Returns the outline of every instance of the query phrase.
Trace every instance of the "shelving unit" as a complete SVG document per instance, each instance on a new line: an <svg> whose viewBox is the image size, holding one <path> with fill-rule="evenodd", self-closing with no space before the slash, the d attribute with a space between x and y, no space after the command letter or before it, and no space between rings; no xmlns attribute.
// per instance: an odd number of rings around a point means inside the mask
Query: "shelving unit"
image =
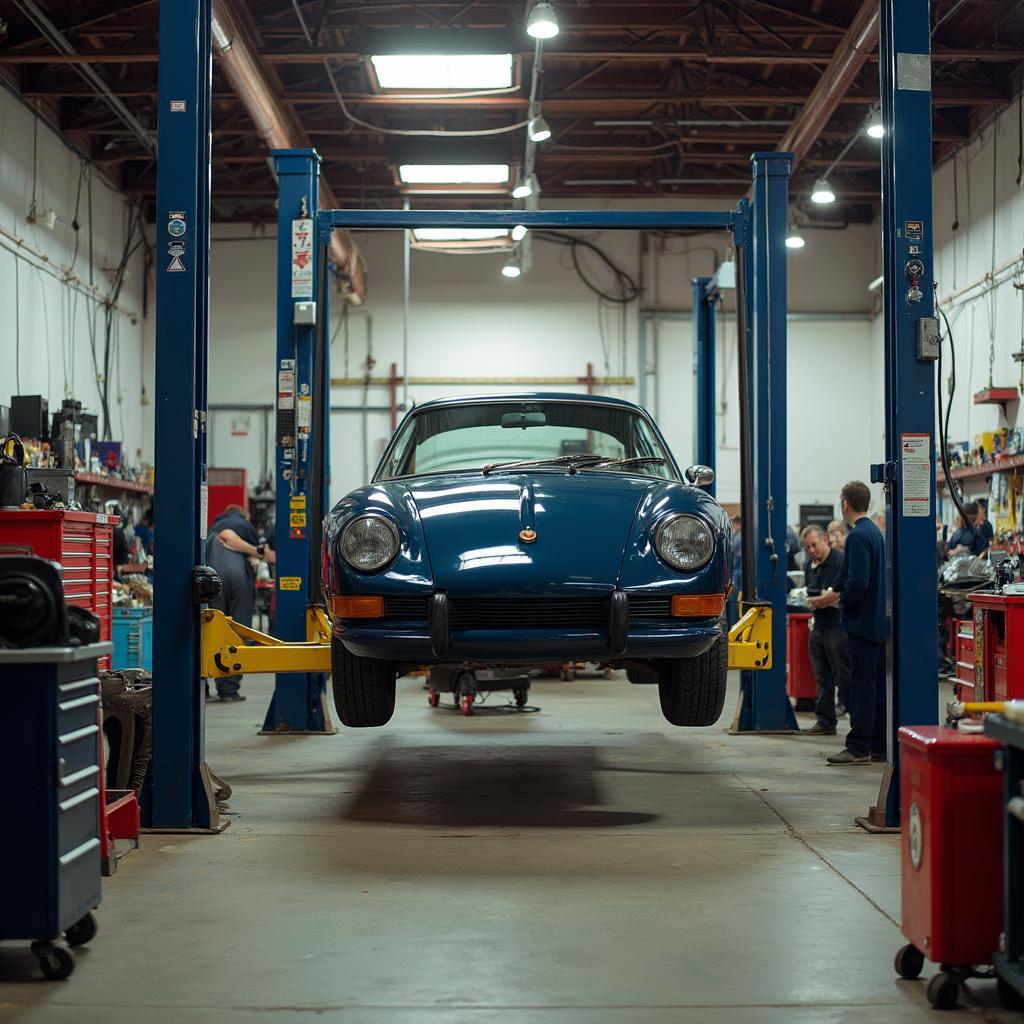
<svg viewBox="0 0 1024 1024"><path fill-rule="evenodd" d="M76 472L74 476L77 483L105 488L112 491L123 493L138 493L150 495L154 492L151 485L144 483L119 479L92 473Z"/></svg>
<svg viewBox="0 0 1024 1024"><path fill-rule="evenodd" d="M952 478L956 480L966 480L987 478L993 475L1017 470L1024 469L1024 453L1007 457L997 462L986 463L982 465L962 467L952 471ZM937 473L936 483L938 487L945 486L946 480L944 473L940 469Z"/></svg>

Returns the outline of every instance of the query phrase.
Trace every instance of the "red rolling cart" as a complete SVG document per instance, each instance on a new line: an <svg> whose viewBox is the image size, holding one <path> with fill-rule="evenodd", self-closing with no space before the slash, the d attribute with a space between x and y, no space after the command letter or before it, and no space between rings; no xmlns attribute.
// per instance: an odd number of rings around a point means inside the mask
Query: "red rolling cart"
<svg viewBox="0 0 1024 1024"><path fill-rule="evenodd" d="M809 637L812 614L788 610L786 621L787 648L786 653L787 675L787 695L794 700L798 710L810 710L814 708L817 698L817 689L809 652Z"/></svg>
<svg viewBox="0 0 1024 1024"><path fill-rule="evenodd" d="M973 648L975 669L973 695L968 687L964 688L964 699L976 701L1001 701L1024 698L1024 595L1004 595L996 593L973 593L968 598L972 604L974 621Z"/></svg>

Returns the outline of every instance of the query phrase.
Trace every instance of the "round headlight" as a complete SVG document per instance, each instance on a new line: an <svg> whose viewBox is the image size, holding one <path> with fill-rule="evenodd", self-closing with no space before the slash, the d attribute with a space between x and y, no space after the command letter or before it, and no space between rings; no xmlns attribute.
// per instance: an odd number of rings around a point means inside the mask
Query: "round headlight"
<svg viewBox="0 0 1024 1024"><path fill-rule="evenodd" d="M687 571L701 568L710 560L714 551L714 541L711 531L701 520L689 515L678 514L664 519L655 530L654 541L656 549L660 557L671 567L680 571Z"/></svg>
<svg viewBox="0 0 1024 1024"><path fill-rule="evenodd" d="M340 543L340 552L344 560L354 569L364 572L374 572L389 564L399 552L400 540L397 528L391 520L381 515L366 515L354 519L343 528Z"/></svg>

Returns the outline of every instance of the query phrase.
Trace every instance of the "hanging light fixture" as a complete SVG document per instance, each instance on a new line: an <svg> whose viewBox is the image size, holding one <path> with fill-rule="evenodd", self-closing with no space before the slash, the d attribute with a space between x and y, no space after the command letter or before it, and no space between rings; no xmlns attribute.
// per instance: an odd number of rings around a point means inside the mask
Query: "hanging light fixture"
<svg viewBox="0 0 1024 1024"><path fill-rule="evenodd" d="M791 224L785 240L786 248L795 249L802 249L806 244L804 238L795 224Z"/></svg>
<svg viewBox="0 0 1024 1024"><path fill-rule="evenodd" d="M516 199L524 199L539 191L539 187L535 175L531 175L526 178L521 180L517 186L512 190L512 197Z"/></svg>
<svg viewBox="0 0 1024 1024"><path fill-rule="evenodd" d="M866 128L866 132L870 137L878 139L884 138L885 130L880 109L876 110L869 120Z"/></svg>
<svg viewBox="0 0 1024 1024"><path fill-rule="evenodd" d="M503 276L510 279L514 279L521 276L521 268L518 253L514 253L509 259L502 268L501 272Z"/></svg>
<svg viewBox="0 0 1024 1024"><path fill-rule="evenodd" d="M528 127L528 135L531 141L535 143L540 143L546 141L551 138L552 132L544 117L539 114L529 119Z"/></svg>
<svg viewBox="0 0 1024 1024"><path fill-rule="evenodd" d="M526 28L527 34L536 39L551 39L559 34L559 25L556 12L552 4L543 0L535 5L529 14Z"/></svg>
<svg viewBox="0 0 1024 1024"><path fill-rule="evenodd" d="M819 205L825 205L833 203L836 197L826 178L820 178L814 182L810 198L813 202Z"/></svg>
<svg viewBox="0 0 1024 1024"><path fill-rule="evenodd" d="M517 225L512 229L511 236L513 241L518 242L525 238L528 231L527 227L523 225Z"/></svg>

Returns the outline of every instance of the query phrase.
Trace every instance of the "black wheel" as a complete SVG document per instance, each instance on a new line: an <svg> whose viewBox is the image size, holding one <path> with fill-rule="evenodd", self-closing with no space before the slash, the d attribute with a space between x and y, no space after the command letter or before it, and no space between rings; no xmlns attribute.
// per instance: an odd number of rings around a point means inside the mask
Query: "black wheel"
<svg viewBox="0 0 1024 1024"><path fill-rule="evenodd" d="M522 707L527 704L528 696L528 690L522 689L515 689L513 693L515 704L518 707Z"/></svg>
<svg viewBox="0 0 1024 1024"><path fill-rule="evenodd" d="M380 660L359 657L351 654L337 636L332 636L332 682L335 706L341 722L348 727L358 728L384 726L391 718L394 710L396 673L388 663Z"/></svg>
<svg viewBox="0 0 1024 1024"><path fill-rule="evenodd" d="M440 695L431 685L428 690L428 704L432 707L438 707L440 700Z"/></svg>
<svg viewBox="0 0 1024 1024"><path fill-rule="evenodd" d="M924 955L912 944L906 944L896 952L894 964L896 973L902 978L908 980L914 980L920 977L924 964Z"/></svg>
<svg viewBox="0 0 1024 1024"><path fill-rule="evenodd" d="M1006 1009L1012 1011L1020 1012L1024 1011L1024 997L1011 985L1000 976L997 979L997 988L998 998L1001 1006Z"/></svg>
<svg viewBox="0 0 1024 1024"><path fill-rule="evenodd" d="M706 653L695 657L669 660L661 668L659 690L661 706L665 719L675 726L711 726L717 722L723 710L726 693L728 666L728 639L723 625L723 634Z"/></svg>
<svg viewBox="0 0 1024 1024"><path fill-rule="evenodd" d="M71 951L61 946L54 946L49 953L39 958L41 970L45 977L51 980L63 980L69 977L75 968L75 958Z"/></svg>
<svg viewBox="0 0 1024 1024"><path fill-rule="evenodd" d="M936 975L929 981L926 992L928 1000L934 1008L941 1010L951 1010L957 1006L959 995L959 983L955 977L943 972Z"/></svg>
<svg viewBox="0 0 1024 1024"><path fill-rule="evenodd" d="M98 925L94 914L89 912L65 931L65 937L68 943L74 947L85 945L95 937L98 931Z"/></svg>

